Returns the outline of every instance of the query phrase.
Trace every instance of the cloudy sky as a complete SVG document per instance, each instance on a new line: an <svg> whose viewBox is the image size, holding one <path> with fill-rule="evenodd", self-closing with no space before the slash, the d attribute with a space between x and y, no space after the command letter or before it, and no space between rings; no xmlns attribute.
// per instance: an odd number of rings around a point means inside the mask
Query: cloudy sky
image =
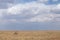
<svg viewBox="0 0 60 40"><path fill-rule="evenodd" d="M60 30L60 0L0 0L0 30Z"/></svg>

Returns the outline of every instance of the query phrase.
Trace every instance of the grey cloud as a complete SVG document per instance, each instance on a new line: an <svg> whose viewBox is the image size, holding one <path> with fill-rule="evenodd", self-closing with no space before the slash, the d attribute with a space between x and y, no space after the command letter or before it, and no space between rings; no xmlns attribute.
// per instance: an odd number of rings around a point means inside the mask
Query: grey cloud
<svg viewBox="0 0 60 40"><path fill-rule="evenodd" d="M14 0L0 0L0 3L14 3Z"/></svg>
<svg viewBox="0 0 60 40"><path fill-rule="evenodd" d="M56 8L54 6L51 6L51 5L46 5L42 3L37 3L37 2L30 2L30 3L26 3L26 4L16 4L16 5L14 5L14 6L10 7L7 8L7 9L2 9L0 11L1 13L0 15L1 15L2 19L4 21L4 20L7 20L8 21L9 20L10 21L10 20L13 21L14 20L22 22L21 21L25 21L25 22L32 21L35 22L38 21L38 22L54 21L54 19L56 19L57 17L60 17L60 14L58 14L59 16L57 16L57 14L55 14L58 11L59 8L59 5L55 5L56 6ZM54 10L51 12L51 7L53 7L52 9ZM55 9L57 9L56 11ZM54 14L53 13L54 13ZM57 20L58 20L58 19Z"/></svg>
<svg viewBox="0 0 60 40"><path fill-rule="evenodd" d="M46 4L44 4L46 1L44 3L42 2L42 3L39 3L35 1L34 2L29 2L29 3L21 4L20 2L19 4L15 4L14 6L13 3L12 4L13 6L10 7L10 5L6 5L6 7L5 7L6 9L4 9L4 7L2 7L3 6L5 5L4 2L3 5L1 4L2 5L1 7L3 8L0 9L0 25L1 26L0 29L3 29L3 30L5 29L5 30L40 30L40 29L42 30L45 29L45 30L52 29L53 30L53 29L60 29L60 14L59 13L57 14L57 12L59 12L60 9L59 8L60 8L60 6L57 4L57 5L46 5ZM8 8L6 8L8 6ZM53 10L51 11L51 9ZM55 7L55 6L57 6ZM43 27L44 27L44 28Z"/></svg>
<svg viewBox="0 0 60 40"><path fill-rule="evenodd" d="M14 5L15 1L14 3L14 0L0 0L0 9L6 9Z"/></svg>

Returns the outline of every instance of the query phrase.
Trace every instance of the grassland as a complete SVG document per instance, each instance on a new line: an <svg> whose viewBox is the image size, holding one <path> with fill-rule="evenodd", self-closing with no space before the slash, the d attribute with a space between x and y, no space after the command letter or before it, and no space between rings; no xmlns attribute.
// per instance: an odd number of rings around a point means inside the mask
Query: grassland
<svg viewBox="0 0 60 40"><path fill-rule="evenodd" d="M0 31L0 40L60 40L60 31Z"/></svg>

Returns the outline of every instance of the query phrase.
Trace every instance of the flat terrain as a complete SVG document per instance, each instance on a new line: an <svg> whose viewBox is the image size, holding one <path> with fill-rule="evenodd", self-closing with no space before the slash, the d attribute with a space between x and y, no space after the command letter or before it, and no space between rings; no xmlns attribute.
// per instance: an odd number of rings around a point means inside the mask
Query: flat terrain
<svg viewBox="0 0 60 40"><path fill-rule="evenodd" d="M0 31L0 40L60 40L60 31Z"/></svg>

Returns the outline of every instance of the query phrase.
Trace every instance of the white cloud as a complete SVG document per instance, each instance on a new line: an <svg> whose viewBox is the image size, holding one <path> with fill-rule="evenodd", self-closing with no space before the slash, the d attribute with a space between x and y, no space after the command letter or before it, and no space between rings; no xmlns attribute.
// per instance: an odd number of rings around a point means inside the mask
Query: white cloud
<svg viewBox="0 0 60 40"><path fill-rule="evenodd" d="M31 2L31 3L26 3L26 4L18 4L10 8L8 8L8 13L12 13L12 14L21 14L21 12L26 12L27 13L27 12L31 14L40 14L38 12L44 12L45 13L45 12L49 12L50 6L46 6L45 4L40 4L41 3ZM32 13L30 13L31 11ZM47 11L46 10L47 10ZM40 13L41 14L41 13ZM29 14L28 14L29 15Z"/></svg>
<svg viewBox="0 0 60 40"><path fill-rule="evenodd" d="M59 4L55 5L55 6L51 8L52 13L60 14L60 4Z"/></svg>
<svg viewBox="0 0 60 40"><path fill-rule="evenodd" d="M21 21L24 22L24 21L27 22L44 22L55 21L59 21L60 18L57 17L60 17L60 14L59 14L57 14L58 10L59 12L60 13L59 9L60 11L60 4L56 5L47 5L42 3L38 3L34 1L34 2L27 3L23 4L19 3L21 4L12 5L14 6L7 8L9 9L0 9L0 19L1 17L3 21L6 20L4 21L15 22L19 20L20 23ZM44 0L40 0L38 1L42 1ZM43 2L48 1L46 0ZM56 7L55 8L55 6L56 6ZM57 18L58 18L58 19L57 20ZM9 19L9 20L8 21L8 19Z"/></svg>
<svg viewBox="0 0 60 40"><path fill-rule="evenodd" d="M54 15L50 14L41 14L43 15L39 15L34 17L30 19L28 19L28 21L33 22L45 22L52 21L54 19Z"/></svg>

